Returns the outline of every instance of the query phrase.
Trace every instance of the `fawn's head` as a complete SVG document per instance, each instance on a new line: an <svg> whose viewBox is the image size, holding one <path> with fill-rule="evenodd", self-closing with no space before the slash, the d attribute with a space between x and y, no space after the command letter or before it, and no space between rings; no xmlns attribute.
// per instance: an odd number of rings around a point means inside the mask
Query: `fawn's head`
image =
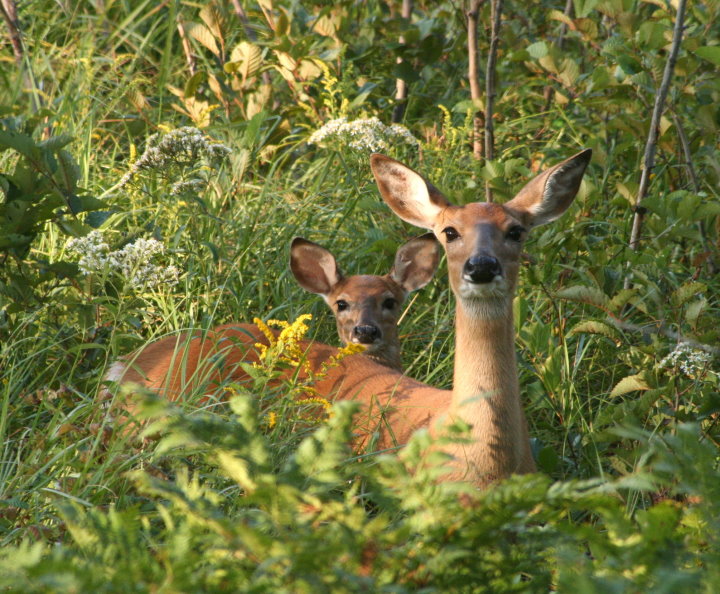
<svg viewBox="0 0 720 594"><path fill-rule="evenodd" d="M496 317L507 310L515 291L522 247L529 231L534 227L555 220L570 206L578 190L592 151L587 149L543 172L532 180L511 200L504 204L480 202L460 206L452 205L438 189L409 167L384 155L374 154L371 158L371 167L383 199L400 218L414 225L432 230L446 249L450 284L454 293L466 308L483 316Z"/></svg>
<svg viewBox="0 0 720 594"><path fill-rule="evenodd" d="M290 268L301 287L308 291L322 296L335 315L339 337L344 344L357 343L367 345L366 354L392 366L400 367L399 341L397 334L397 325L401 312L401 305L409 292L422 288L431 280L439 262L440 252L439 246L433 234L429 233L413 239L400 247L396 254L393 268L387 275L358 275L343 277L331 252L319 245L297 236L292 242Z"/></svg>

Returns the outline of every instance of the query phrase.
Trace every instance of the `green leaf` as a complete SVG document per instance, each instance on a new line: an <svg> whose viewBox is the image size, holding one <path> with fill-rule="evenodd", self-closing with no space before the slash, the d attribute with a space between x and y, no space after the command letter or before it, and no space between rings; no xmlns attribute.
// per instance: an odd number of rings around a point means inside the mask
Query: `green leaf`
<svg viewBox="0 0 720 594"><path fill-rule="evenodd" d="M526 49L530 56L535 59L539 59L547 55L549 50L547 45L545 41L540 41L530 45Z"/></svg>
<svg viewBox="0 0 720 594"><path fill-rule="evenodd" d="M241 76L244 81L258 72L262 64L262 51L259 46L243 41L238 44L231 52L231 62L225 65L226 71L237 72Z"/></svg>
<svg viewBox="0 0 720 594"><path fill-rule="evenodd" d="M574 286L558 291L557 297L564 299L586 303L596 306L603 309L606 309L609 301L607 296L598 288L585 286Z"/></svg>
<svg viewBox="0 0 720 594"><path fill-rule="evenodd" d="M104 211L100 210L95 210L97 211L90 212L85 219L85 222L93 228L96 229L100 228L105 222L115 211L113 210L108 210Z"/></svg>
<svg viewBox="0 0 720 594"><path fill-rule="evenodd" d="M70 193L75 192L77 188L77 183L81 175L79 167L70 153L64 150L57 151L57 169L54 173L54 178L58 184L62 186L64 190Z"/></svg>
<svg viewBox="0 0 720 594"><path fill-rule="evenodd" d="M220 56L220 50L212 33L206 26L198 23L186 23L184 26L186 34L193 38L204 46L217 56Z"/></svg>
<svg viewBox="0 0 720 594"><path fill-rule="evenodd" d="M559 461L558 456L553 447L547 446L542 448L538 454L537 461L540 468L543 472L551 473L558 467Z"/></svg>
<svg viewBox="0 0 720 594"><path fill-rule="evenodd" d="M686 320L693 328L697 325L697 321L699 317L702 312L707 306L708 302L706 298L702 298L696 301L695 301L688 306L685 315Z"/></svg>
<svg viewBox="0 0 720 594"><path fill-rule="evenodd" d="M720 46L705 46L697 49L694 53L701 58L711 62L716 65L720 66Z"/></svg>
<svg viewBox="0 0 720 594"><path fill-rule="evenodd" d="M68 204L72 213L77 214L90 211L99 210L104 208L108 205L104 201L92 196L81 196L73 195L68 198Z"/></svg>
<svg viewBox="0 0 720 594"><path fill-rule="evenodd" d="M0 149L12 149L31 159L35 159L37 156L37 146L31 137L27 135L15 132L0 130Z"/></svg>
<svg viewBox="0 0 720 594"><path fill-rule="evenodd" d="M55 152L64 147L73 141L73 136L64 133L56 136L51 137L45 140L38 143L37 146L43 149L49 150Z"/></svg>
<svg viewBox="0 0 720 594"><path fill-rule="evenodd" d="M571 334L584 333L597 334L602 335L615 341L619 340L619 332L611 325L599 320L586 320L588 321L580 322L571 329Z"/></svg>
<svg viewBox="0 0 720 594"><path fill-rule="evenodd" d="M686 283L674 291L671 295L672 302L676 305L681 305L693 297L699 294L707 291L707 285L703 283L695 281Z"/></svg>
<svg viewBox="0 0 720 594"><path fill-rule="evenodd" d="M644 373L625 377L616 384L610 394L611 398L617 397L633 391L640 391L649 390L650 388L644 378Z"/></svg>
<svg viewBox="0 0 720 594"><path fill-rule="evenodd" d="M413 65L406 61L400 63L395 65L392 72L393 77L401 79L406 82L411 83L419 80L419 73L413 66Z"/></svg>
<svg viewBox="0 0 720 594"><path fill-rule="evenodd" d="M192 97L196 94L197 90L201 84L205 81L206 76L204 71L198 71L189 78L186 83L183 91L185 98Z"/></svg>
<svg viewBox="0 0 720 594"><path fill-rule="evenodd" d="M30 235L11 233L9 234L3 234L0 238L0 249L24 247L30 244L34 238L35 234Z"/></svg>

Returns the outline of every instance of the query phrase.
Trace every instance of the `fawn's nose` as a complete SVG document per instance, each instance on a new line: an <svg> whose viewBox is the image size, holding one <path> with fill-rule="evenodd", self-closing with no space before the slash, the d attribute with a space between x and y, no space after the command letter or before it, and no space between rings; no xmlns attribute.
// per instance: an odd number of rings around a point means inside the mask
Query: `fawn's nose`
<svg viewBox="0 0 720 594"><path fill-rule="evenodd" d="M353 337L354 341L363 344L371 344L380 338L381 334L379 328L373 325L359 325L354 327L353 332Z"/></svg>
<svg viewBox="0 0 720 594"><path fill-rule="evenodd" d="M463 278L467 281L476 284L483 284L488 283L501 274L502 270L500 263L495 257L487 256L478 256L468 259L465 263L463 271Z"/></svg>

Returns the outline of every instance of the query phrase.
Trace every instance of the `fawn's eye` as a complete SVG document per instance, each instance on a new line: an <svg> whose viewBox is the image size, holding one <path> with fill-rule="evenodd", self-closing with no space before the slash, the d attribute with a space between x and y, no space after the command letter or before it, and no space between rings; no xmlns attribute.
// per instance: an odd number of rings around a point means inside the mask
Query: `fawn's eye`
<svg viewBox="0 0 720 594"><path fill-rule="evenodd" d="M394 309L397 305L397 301L393 298L388 298L383 301L382 305L383 309L390 310Z"/></svg>
<svg viewBox="0 0 720 594"><path fill-rule="evenodd" d="M347 301L343 300L338 300L336 303L336 307L338 312L344 311L348 309L349 308L349 304Z"/></svg>
<svg viewBox="0 0 720 594"><path fill-rule="evenodd" d="M522 235L525 231L525 228L517 225L510 228L506 233L506 238L512 241L518 242L522 239Z"/></svg>
<svg viewBox="0 0 720 594"><path fill-rule="evenodd" d="M441 231L445 234L447 243L451 243L460 237L459 233L455 228L451 227L447 227Z"/></svg>

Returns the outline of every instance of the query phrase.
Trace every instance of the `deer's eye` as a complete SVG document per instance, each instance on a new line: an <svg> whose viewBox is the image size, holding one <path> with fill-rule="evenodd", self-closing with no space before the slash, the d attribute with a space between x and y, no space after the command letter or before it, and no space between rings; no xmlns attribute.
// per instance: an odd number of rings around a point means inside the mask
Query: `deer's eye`
<svg viewBox="0 0 720 594"><path fill-rule="evenodd" d="M446 243L450 243L454 241L460 237L460 235L456 229L452 227L447 227L441 231L444 233L446 238Z"/></svg>
<svg viewBox="0 0 720 594"><path fill-rule="evenodd" d="M522 238L523 233L525 232L525 228L517 225L510 228L506 233L506 238L512 241L519 242Z"/></svg>
<svg viewBox="0 0 720 594"><path fill-rule="evenodd" d="M338 312L344 311L348 309L349 308L349 304L347 301L343 300L338 300L336 303L336 307Z"/></svg>
<svg viewBox="0 0 720 594"><path fill-rule="evenodd" d="M393 298L388 298L383 301L382 305L383 309L390 310L394 309L397 305L397 301Z"/></svg>

